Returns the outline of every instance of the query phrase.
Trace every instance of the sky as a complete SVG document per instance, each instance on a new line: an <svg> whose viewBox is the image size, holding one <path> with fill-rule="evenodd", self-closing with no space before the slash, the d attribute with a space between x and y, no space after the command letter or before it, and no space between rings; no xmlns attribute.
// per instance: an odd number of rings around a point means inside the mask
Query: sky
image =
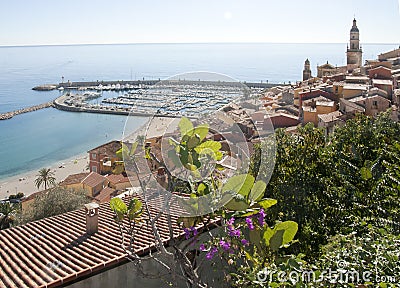
<svg viewBox="0 0 400 288"><path fill-rule="evenodd" d="M51 0L0 0L0 46L19 45L97 44L120 43L168 43L255 42L296 43L344 43L348 41L349 30L354 16L356 17L362 43L400 43L400 0L302 0L141 0L69 0L65 1Z"/></svg>

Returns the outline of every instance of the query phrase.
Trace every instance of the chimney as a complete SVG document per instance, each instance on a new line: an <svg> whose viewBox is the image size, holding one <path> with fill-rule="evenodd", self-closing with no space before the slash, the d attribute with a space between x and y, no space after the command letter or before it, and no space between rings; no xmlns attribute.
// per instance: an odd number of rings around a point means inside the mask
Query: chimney
<svg viewBox="0 0 400 288"><path fill-rule="evenodd" d="M99 205L96 203L93 202L91 203L83 205L85 206L86 222L86 233L90 235L92 235L98 232L98 211Z"/></svg>

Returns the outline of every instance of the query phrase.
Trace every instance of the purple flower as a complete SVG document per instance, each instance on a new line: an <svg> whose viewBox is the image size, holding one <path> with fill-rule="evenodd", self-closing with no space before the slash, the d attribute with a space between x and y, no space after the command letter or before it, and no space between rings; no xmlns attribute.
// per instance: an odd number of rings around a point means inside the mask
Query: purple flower
<svg viewBox="0 0 400 288"><path fill-rule="evenodd" d="M217 247L214 247L210 249L210 250L206 255L206 259L211 260L218 251Z"/></svg>
<svg viewBox="0 0 400 288"><path fill-rule="evenodd" d="M261 208L259 212L257 217L258 219L259 224L260 226L264 226L265 222L264 221L265 216L266 216L265 212L263 208Z"/></svg>
<svg viewBox="0 0 400 288"><path fill-rule="evenodd" d="M230 230L229 232L229 236L234 237L240 237L241 235L241 231L238 229L233 229L235 230Z"/></svg>
<svg viewBox="0 0 400 288"><path fill-rule="evenodd" d="M201 252L202 251L205 251L206 249L204 244L201 244L199 248Z"/></svg>
<svg viewBox="0 0 400 288"><path fill-rule="evenodd" d="M214 256L211 252L210 250L206 255L206 259L211 260L213 257Z"/></svg>
<svg viewBox="0 0 400 288"><path fill-rule="evenodd" d="M188 240L190 237L190 230L186 228L184 228L185 235L185 239Z"/></svg>
<svg viewBox="0 0 400 288"><path fill-rule="evenodd" d="M193 232L193 236L196 236L198 234L198 230L196 228L192 227L191 231Z"/></svg>
<svg viewBox="0 0 400 288"><path fill-rule="evenodd" d="M231 218L227 221L227 225L230 226L232 226L234 224L235 218L233 217Z"/></svg>
<svg viewBox="0 0 400 288"><path fill-rule="evenodd" d="M247 217L246 220L246 224L247 222L248 227L250 230L254 230L254 225L251 217Z"/></svg>
<svg viewBox="0 0 400 288"><path fill-rule="evenodd" d="M242 239L241 241L242 245L247 246L249 243L249 241L245 239Z"/></svg>
<svg viewBox="0 0 400 288"><path fill-rule="evenodd" d="M220 246L226 251L228 251L230 248L230 243L226 241L221 240L220 242Z"/></svg>

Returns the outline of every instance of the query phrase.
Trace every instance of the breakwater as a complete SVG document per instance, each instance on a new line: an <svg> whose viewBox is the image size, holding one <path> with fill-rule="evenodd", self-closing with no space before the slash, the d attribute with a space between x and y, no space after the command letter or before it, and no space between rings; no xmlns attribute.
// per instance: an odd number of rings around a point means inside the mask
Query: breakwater
<svg viewBox="0 0 400 288"><path fill-rule="evenodd" d="M15 116L21 114L35 111L53 106L53 101L37 105L31 106L26 108L20 109L13 111L0 114L0 120L5 120L10 119Z"/></svg>

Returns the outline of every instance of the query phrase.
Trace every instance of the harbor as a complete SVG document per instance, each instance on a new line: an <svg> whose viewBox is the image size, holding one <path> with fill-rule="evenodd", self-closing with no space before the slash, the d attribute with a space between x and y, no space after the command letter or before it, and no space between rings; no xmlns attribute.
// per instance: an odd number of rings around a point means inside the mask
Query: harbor
<svg viewBox="0 0 400 288"><path fill-rule="evenodd" d="M10 119L20 114L31 112L50 107L54 107L60 110L75 112L81 112L122 115L143 116L147 117L156 114L162 117L178 117L185 116L191 118L196 118L201 114L207 114L246 94L243 88L248 87L251 95L258 94L265 89L279 85L270 83L209 81L191 80L180 79L163 81L155 80L115 81L68 82L56 84L45 84L37 86L31 89L39 91L49 91L57 89L64 94L52 101L0 114L0 120ZM114 97L103 98L103 92L115 93ZM98 98L102 98L99 103Z"/></svg>

